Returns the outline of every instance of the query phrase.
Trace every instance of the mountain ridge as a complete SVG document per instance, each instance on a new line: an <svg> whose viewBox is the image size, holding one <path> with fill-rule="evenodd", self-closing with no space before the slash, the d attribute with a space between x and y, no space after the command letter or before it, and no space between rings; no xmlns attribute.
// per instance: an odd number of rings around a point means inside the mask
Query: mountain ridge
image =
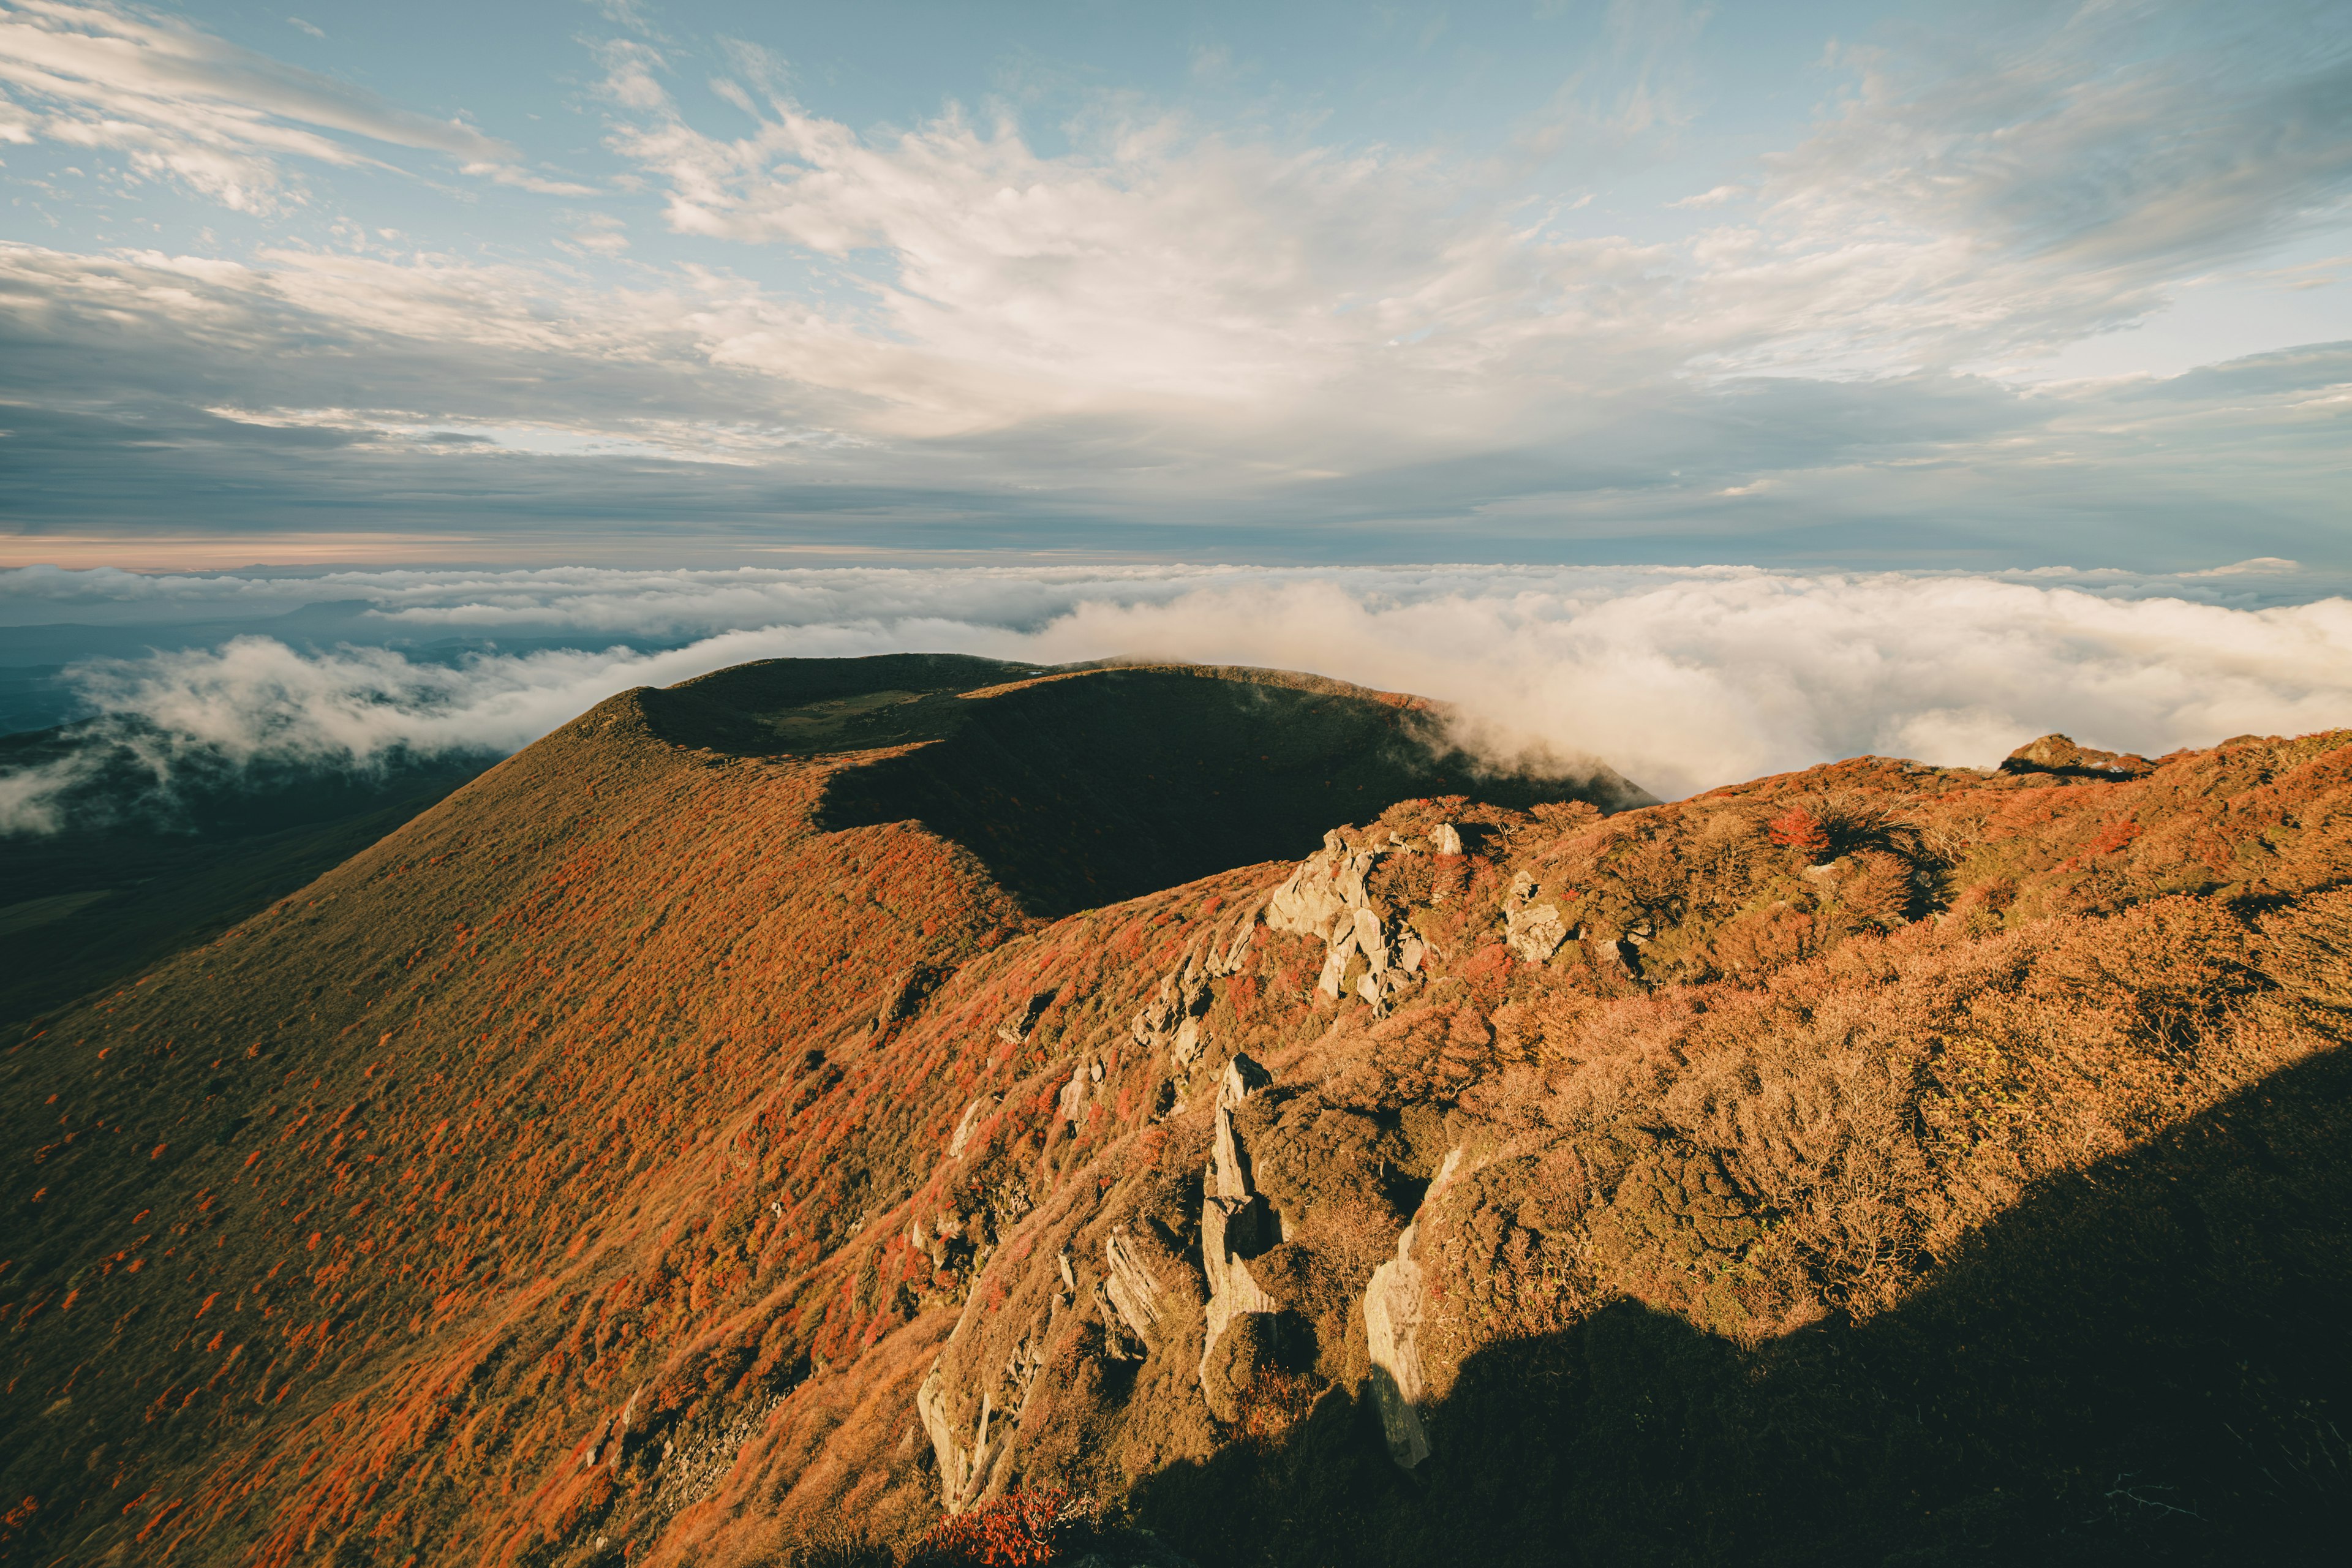
<svg viewBox="0 0 2352 1568"><path fill-rule="evenodd" d="M1976 1531L2031 1558L2089 1481L1987 1511L2001 1468L1964 1432L1958 1446L1889 1436L1874 1405L1790 1406L1836 1443L1878 1444L1845 1516L1790 1537L1791 1521L1633 1439L1626 1366L1724 1403L1751 1365L1901 1339L1913 1303L1958 1290L1977 1237L2102 1164L2224 1117L2273 1127L2263 1181L2324 1214L2341 1166L2261 1086L2317 1126L2337 1114L2350 735L2242 742L2096 780L1858 760L1606 816L1587 804L1402 795L1297 855L1207 875L1048 920L967 846L913 819L828 826L828 794L864 752L709 745L761 710L623 693L491 771L296 896L10 1048L19 1148L10 1267L1 1269L23 1446L4 1478L30 1510L0 1548L97 1561L772 1562L852 1519L877 1552L919 1536L948 1502L1066 1485L1204 1561L1408 1560L1474 1525L1497 1561L1714 1560L1843 1529L1842 1550L1969 1551ZM1391 1259L1425 1277L1381 1321L1426 1312L1418 1399L1435 1480L1407 1479L1391 1458L1366 1308ZM1497 1495L1480 1432L1582 1453L1588 1481L1552 1498ZM2275 1301L2256 1362L2304 1356L2297 1392L2322 1415L2341 1397L2343 1358L2313 1340L2308 1308ZM2299 1529L2329 1495L2189 1477L2200 1514ZM2197 1188L2207 1234L2235 1237L2268 1199L2225 1161ZM2196 1551L2195 1527L2129 1507L2098 1549ZM2255 1442L2289 1431L2294 1400L2240 1387L2223 1402ZM1958 1489L1933 1531L1894 1506L1906 1486ZM2270 1272L2340 1276L2326 1238ZM1517 1357L1521 1420L1481 1367Z"/></svg>

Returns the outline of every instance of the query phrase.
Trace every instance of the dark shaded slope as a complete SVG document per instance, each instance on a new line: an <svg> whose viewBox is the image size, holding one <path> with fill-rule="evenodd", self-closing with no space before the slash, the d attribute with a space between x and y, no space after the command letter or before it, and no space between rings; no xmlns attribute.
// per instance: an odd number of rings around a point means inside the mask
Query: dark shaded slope
<svg viewBox="0 0 2352 1568"><path fill-rule="evenodd" d="M1436 706L1427 700L1287 672L1184 664L1050 669L961 656L898 655L856 659L762 660L644 695L647 714L672 743L742 755L815 754L908 747L835 777L822 819L831 829L913 820L971 848L1031 912L1053 918L1249 864L1307 853L1334 821L1375 816L1399 800L1464 792L1506 806L1578 798L1613 811L1654 799L1602 764L1585 774L1496 773L1443 740Z"/></svg>
<svg viewBox="0 0 2352 1568"><path fill-rule="evenodd" d="M58 763L86 770L60 804L61 827L51 833L0 835L0 1025L22 1021L129 976L180 949L208 938L376 842L488 766L488 756L402 759L374 770L290 763L242 765L203 756L176 758L166 782L137 752L140 734L119 727L90 733L55 730L0 739L0 773Z"/></svg>
<svg viewBox="0 0 2352 1568"><path fill-rule="evenodd" d="M2341 1217L2352 1205L2352 1060L2333 1053L2286 1068L2131 1152L2051 1179L1979 1234L1930 1286L1898 1309L1861 1325L1833 1321L1748 1351L1632 1299L1616 1300L1570 1329L1489 1345L1466 1361L1452 1396L1429 1414L1438 1457L1410 1479L1387 1462L1371 1399L1337 1392L1276 1443L1242 1443L1149 1479L1135 1497L1136 1515L1206 1563L1431 1563L1475 1540L1482 1564L1539 1566L1704 1563L2072 1564L2326 1561L2352 1476L2352 1447L2340 1426L2352 1396L2340 1307L2352 1273Z"/></svg>

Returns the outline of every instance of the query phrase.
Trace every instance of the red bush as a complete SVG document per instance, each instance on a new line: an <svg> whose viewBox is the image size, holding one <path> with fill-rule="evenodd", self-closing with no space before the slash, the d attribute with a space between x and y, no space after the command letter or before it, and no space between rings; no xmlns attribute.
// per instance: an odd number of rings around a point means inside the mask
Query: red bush
<svg viewBox="0 0 2352 1568"><path fill-rule="evenodd" d="M1066 1520L1070 1494L1059 1487L1015 1491L961 1513L943 1518L925 1534L909 1561L909 1568L962 1568L966 1565L984 1565L988 1568L1041 1568L1054 1558L1055 1536Z"/></svg>
<svg viewBox="0 0 2352 1568"><path fill-rule="evenodd" d="M1817 856L1831 848L1831 838L1820 818L1801 807L1792 806L1767 825L1770 841L1775 845L1796 849L1810 856Z"/></svg>

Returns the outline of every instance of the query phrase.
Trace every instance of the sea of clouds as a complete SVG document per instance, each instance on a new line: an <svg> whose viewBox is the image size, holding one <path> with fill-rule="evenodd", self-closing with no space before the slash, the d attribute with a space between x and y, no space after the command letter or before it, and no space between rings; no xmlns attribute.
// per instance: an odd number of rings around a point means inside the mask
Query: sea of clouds
<svg viewBox="0 0 2352 1568"><path fill-rule="evenodd" d="M323 601L350 606L352 636L322 647L247 635L195 648L80 663L67 675L97 714L83 733L131 732L165 785L176 753L365 767L394 755L514 751L617 690L671 682L754 658L945 650L1045 664L1127 656L1284 667L1428 696L1453 705L1457 738L1497 764L1597 756L1664 797L1864 752L1984 766L2035 735L2061 730L2089 744L2155 753L2248 732L2294 733L2352 723L2352 598L2316 595L2291 562L2263 561L2182 577L2069 570L1984 574L1806 573L1732 567L1263 569L1234 567L404 570L170 576L37 568L0 574L0 618L9 623L258 619ZM88 764L69 755L0 773L0 831L47 830Z"/></svg>

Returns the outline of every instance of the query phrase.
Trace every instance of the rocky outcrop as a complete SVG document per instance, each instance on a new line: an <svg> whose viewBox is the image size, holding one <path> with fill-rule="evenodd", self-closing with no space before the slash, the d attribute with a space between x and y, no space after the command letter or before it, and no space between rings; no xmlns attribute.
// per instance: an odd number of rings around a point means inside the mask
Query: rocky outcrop
<svg viewBox="0 0 2352 1568"><path fill-rule="evenodd" d="M1079 1063L1057 1097L1057 1113L1075 1128L1079 1124L1096 1088L1103 1080L1105 1070L1100 1059Z"/></svg>
<svg viewBox="0 0 2352 1568"><path fill-rule="evenodd" d="M1363 1306L1373 1391L1391 1458L1409 1471L1427 1458L1432 1451L1419 1407L1426 1391L1420 1345L1420 1332L1426 1297L1426 1280L1412 1254L1417 1225L1408 1225L1399 1238L1395 1257L1374 1270L1366 1293ZM1461 1149L1450 1151L1422 1202L1425 1210L1455 1174L1461 1160Z"/></svg>
<svg viewBox="0 0 2352 1568"><path fill-rule="evenodd" d="M974 1099L967 1105L950 1141L948 1154L950 1159L961 1159L969 1146L971 1136L982 1120L1001 1100L1001 1095L990 1094Z"/></svg>
<svg viewBox="0 0 2352 1568"><path fill-rule="evenodd" d="M1172 1305L1166 1288L1147 1265L1131 1237L1122 1228L1114 1230L1105 1242L1108 1276L1097 1286L1116 1318L1116 1324L1107 1321L1107 1327L1122 1327L1148 1352L1164 1342Z"/></svg>
<svg viewBox="0 0 2352 1568"><path fill-rule="evenodd" d="M1059 994L1055 989L1035 993L996 1030L996 1037L1005 1044L1017 1046L1025 1041L1039 1019Z"/></svg>
<svg viewBox="0 0 2352 1568"><path fill-rule="evenodd" d="M1251 1274L1247 1263L1280 1240L1271 1209L1254 1190L1248 1156L1234 1129L1233 1112L1269 1079L1255 1061L1238 1054L1225 1070L1214 1115L1214 1160L1206 1179L1202 1218L1202 1258L1209 1292L1200 1381L1211 1410L1224 1421L1236 1418L1235 1398L1264 1358L1259 1350L1272 1344L1276 1304Z"/></svg>
<svg viewBox="0 0 2352 1568"><path fill-rule="evenodd" d="M2051 733L2015 750L2000 765L2000 772L2011 773L2045 773L2074 778L2127 780L2140 777L2154 770L2155 764L2144 756L2084 748L2063 733Z"/></svg>
<svg viewBox="0 0 2352 1568"><path fill-rule="evenodd" d="M1395 994L1414 982L1426 949L1416 933L1392 929L1393 913L1370 893L1368 878L1384 857L1431 852L1458 860L1464 851L1460 831L1448 823L1432 830L1427 847L1392 835L1390 843L1350 848L1337 832L1326 836L1324 850L1302 863L1269 900L1265 920L1271 929L1315 937L1327 942L1327 956L1318 979L1318 989L1333 999L1353 994L1381 1013Z"/></svg>
<svg viewBox="0 0 2352 1568"><path fill-rule="evenodd" d="M1574 933L1560 906L1563 889L1543 887L1528 873L1522 871L1516 877L1504 903L1507 943L1523 962L1533 964L1547 962Z"/></svg>
<svg viewBox="0 0 2352 1568"><path fill-rule="evenodd" d="M959 1511L975 1499L984 1481L989 1427L993 1411L985 1394L977 1438L968 1448L961 1440L948 1408L945 1384L946 1364L943 1357L931 1370L918 1392L917 1408L919 1420L932 1445L938 1470L941 1505L950 1512Z"/></svg>
<svg viewBox="0 0 2352 1568"><path fill-rule="evenodd" d="M1246 962L1250 946L1266 906L1263 900L1248 902L1194 942L1176 969L1162 979L1152 999L1140 1009L1130 1026L1130 1037L1148 1052L1164 1051L1180 1076L1199 1059L1206 1045L1200 1021L1213 1001L1213 981L1239 972Z"/></svg>

